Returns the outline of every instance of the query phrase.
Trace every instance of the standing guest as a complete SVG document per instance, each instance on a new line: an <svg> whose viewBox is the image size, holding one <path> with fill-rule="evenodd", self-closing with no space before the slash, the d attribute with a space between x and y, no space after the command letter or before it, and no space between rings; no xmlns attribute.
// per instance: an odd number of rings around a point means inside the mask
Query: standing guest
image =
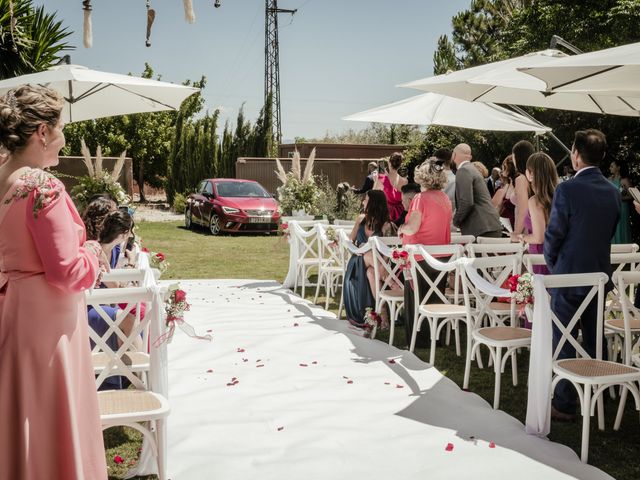
<svg viewBox="0 0 640 480"><path fill-rule="evenodd" d="M627 190L633 186L629 178L629 174L628 163L620 162L614 160L610 165L610 171L611 175L609 179L620 193L621 197L621 203L620 218L613 238L611 243L618 244L622 244L631 243L631 231L629 219L630 210L629 206L633 199Z"/></svg>
<svg viewBox="0 0 640 480"><path fill-rule="evenodd" d="M373 161L368 163L368 173L361 188L359 190L352 186L352 191L357 194L363 194L367 192L373 188L376 179L378 174L378 166L376 162Z"/></svg>
<svg viewBox="0 0 640 480"><path fill-rule="evenodd" d="M620 208L620 196L618 191L602 174L598 166L605 156L606 146L605 135L596 129L576 132L571 154L572 165L576 173L573 179L559 184L554 195L551 212L544 240L544 257L551 273L555 275L594 272L603 272L610 276L612 272L610 260L610 244L619 218ZM587 295L588 287L580 287L569 289L558 289L552 293L551 306L560 321L566 326ZM552 407L552 418L567 420L574 417L576 406L576 390L568 381L562 381L555 388ZM582 342L587 354L596 357L597 302L595 297L581 316ZM558 359L575 358L575 348L567 341L558 355ZM553 345L554 351L561 337L561 333L554 324ZM610 291L613 285L609 281L605 290ZM572 335L577 335L576 328Z"/></svg>
<svg viewBox="0 0 640 480"><path fill-rule="evenodd" d="M500 186L500 175L501 169L497 167L494 167L491 172L491 176L487 180L487 187L491 196L492 198Z"/></svg>
<svg viewBox="0 0 640 480"><path fill-rule="evenodd" d="M557 171L553 161L546 153L535 153L527 160L526 176L531 185L531 189L533 193L528 202L528 211L525 217L525 225L530 234L511 234L512 241L527 243L529 254L542 254L546 227L549 221L554 193L558 183ZM537 274L550 274L546 265L533 265L533 272Z"/></svg>
<svg viewBox="0 0 640 480"><path fill-rule="evenodd" d="M515 205L512 200L515 194L515 188L516 170L512 155L510 153L504 160L500 171L501 179L501 185L492 198L492 203L498 212L500 217L508 219L512 227L515 223Z"/></svg>
<svg viewBox="0 0 640 480"><path fill-rule="evenodd" d="M421 186L422 192L415 196L411 203L406 223L398 231L404 245L416 244L425 245L447 245L451 243L451 231L452 207L448 197L442 190L447 181L442 162L430 159L415 169L414 178ZM410 280L405 280L404 293L404 303L406 338L409 345L413 330L415 302L413 286ZM432 280L436 279L440 272L430 267L426 261L418 257L417 260L422 268ZM416 282L420 297L428 291L428 284L422 276ZM418 345L425 345L427 341L427 333L420 330L416 339ZM447 276L444 274L439 287L443 292L446 287ZM428 301L441 303L440 297L433 295ZM428 323L424 322L423 327Z"/></svg>
<svg viewBox="0 0 640 480"><path fill-rule="evenodd" d="M515 182L515 194L513 198L515 206L515 222L513 228L515 234L526 233L524 222L528 207L529 189L529 183L526 177L526 164L529 157L533 154L535 150L532 144L525 139L516 143L513 148L512 152L517 172L517 176Z"/></svg>
<svg viewBox="0 0 640 480"><path fill-rule="evenodd" d="M100 271L100 248L97 242L85 241L85 231L79 215L62 183L43 169L57 165L59 152L65 143L61 113L65 101L56 91L41 86L21 86L0 97L0 142L10 153L8 160L0 168L0 194L4 200L0 205L0 362L2 369L0 376L0 478L28 480L49 479L107 479L107 470L94 376L88 341L87 318L83 291L92 288Z"/></svg>
<svg viewBox="0 0 640 480"><path fill-rule="evenodd" d="M407 214L411 204L411 202L416 195L420 193L421 189L417 183L408 183L401 188L402 196L403 212L397 221L393 222L397 228L405 223Z"/></svg>
<svg viewBox="0 0 640 480"><path fill-rule="evenodd" d="M462 235L497 237L502 237L502 230L498 215L492 203L484 180L478 171L471 163L472 156L471 149L468 144L459 144L454 149L452 159L457 168L455 185L456 211L453 217L453 224L460 228Z"/></svg>
<svg viewBox="0 0 640 480"><path fill-rule="evenodd" d="M375 308L375 301L373 294L375 287L375 277L373 269L373 257L370 251L362 255L354 255L350 258L345 271L343 292L344 302L347 318L352 324L360 326L364 325L364 316L366 308ZM389 217L386 199L384 193L378 190L371 190L366 193L363 201L364 213L358 217L349 238L355 245L360 247L366 244L371 235L382 236L391 234L392 228Z"/></svg>
<svg viewBox="0 0 640 480"><path fill-rule="evenodd" d="M455 202L455 190L456 174L451 170L452 158L452 152L447 149L438 149L434 154L435 158L442 162L444 168L444 172L447 180L446 184L443 190L450 200L454 211L456 207Z"/></svg>
<svg viewBox="0 0 640 480"><path fill-rule="evenodd" d="M392 222L397 221L403 211L401 187L409 183L407 179L399 174L398 170L402 164L403 160L403 155L398 152L394 152L390 157L387 163L388 174L379 174L374 188L383 191L387 200L389 215Z"/></svg>
<svg viewBox="0 0 640 480"><path fill-rule="evenodd" d="M484 179L488 179L489 175L488 169L486 167L482 162L478 161L473 161L472 163L475 168L476 168L483 178Z"/></svg>

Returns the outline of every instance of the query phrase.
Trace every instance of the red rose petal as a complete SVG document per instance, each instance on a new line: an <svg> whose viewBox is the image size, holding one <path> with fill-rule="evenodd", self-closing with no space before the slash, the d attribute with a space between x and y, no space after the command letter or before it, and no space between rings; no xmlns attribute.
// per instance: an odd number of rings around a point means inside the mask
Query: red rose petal
<svg viewBox="0 0 640 480"><path fill-rule="evenodd" d="M208 368L207 373L213 373L213 369L209 369Z"/></svg>
<svg viewBox="0 0 640 480"><path fill-rule="evenodd" d="M206 330L207 333L210 333L214 330L211 329Z"/></svg>
<svg viewBox="0 0 640 480"><path fill-rule="evenodd" d="M346 376L341 377L344 379L348 379L348 377Z"/></svg>
<svg viewBox="0 0 640 480"><path fill-rule="evenodd" d="M247 361L248 363L248 359L244 358L241 360L246 363Z"/></svg>
<svg viewBox="0 0 640 480"><path fill-rule="evenodd" d="M245 351L245 349L241 348L237 348L237 352L240 353L246 352Z"/></svg>
<svg viewBox="0 0 640 480"><path fill-rule="evenodd" d="M123 458L119 455L115 455L113 459L116 464L122 464L123 462Z"/></svg>
<svg viewBox="0 0 640 480"><path fill-rule="evenodd" d="M258 364L260 365L256 365L256 368L264 367L264 364Z"/></svg>
<svg viewBox="0 0 640 480"><path fill-rule="evenodd" d="M349 380L345 383L349 384L353 384L353 380Z"/></svg>
<svg viewBox="0 0 640 480"><path fill-rule="evenodd" d="M308 365L304 363L300 363L299 366L302 367L307 367Z"/></svg>
<svg viewBox="0 0 640 480"><path fill-rule="evenodd" d="M256 364L257 363L261 362L261 359L257 359L259 360L256 360Z"/></svg>
<svg viewBox="0 0 640 480"><path fill-rule="evenodd" d="M455 446L451 443L448 443L445 448L445 450L449 452L452 451L453 451L454 447Z"/></svg>
<svg viewBox="0 0 640 480"><path fill-rule="evenodd" d="M298 327L300 325L298 323L294 323L293 325L294 327Z"/></svg>
<svg viewBox="0 0 640 480"><path fill-rule="evenodd" d="M390 382L384 382L385 385L390 385Z"/></svg>
<svg viewBox="0 0 640 480"><path fill-rule="evenodd" d="M283 427L279 427L278 426L277 431L281 431L285 428Z"/></svg>
<svg viewBox="0 0 640 480"><path fill-rule="evenodd" d="M396 360L395 359L391 359L387 362L390 364L395 364L396 362Z"/></svg>
<svg viewBox="0 0 640 480"><path fill-rule="evenodd" d="M312 364L316 365L318 362L317 361L313 361Z"/></svg>
<svg viewBox="0 0 640 480"><path fill-rule="evenodd" d="M495 444L494 442L490 442L489 444L489 448L495 448Z"/></svg>
<svg viewBox="0 0 640 480"><path fill-rule="evenodd" d="M237 380L237 377L232 377L231 381L233 382L233 381Z"/></svg>
<svg viewBox="0 0 640 480"><path fill-rule="evenodd" d="M396 388L404 388L404 386L399 384L398 385L397 383Z"/></svg>

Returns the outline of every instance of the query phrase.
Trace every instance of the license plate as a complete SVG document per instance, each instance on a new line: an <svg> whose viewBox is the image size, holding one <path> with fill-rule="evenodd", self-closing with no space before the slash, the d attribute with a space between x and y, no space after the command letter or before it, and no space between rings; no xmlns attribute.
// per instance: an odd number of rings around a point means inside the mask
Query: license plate
<svg viewBox="0 0 640 480"><path fill-rule="evenodd" d="M249 219L249 223L271 223L271 217L265 217L267 216L263 217L250 217Z"/></svg>

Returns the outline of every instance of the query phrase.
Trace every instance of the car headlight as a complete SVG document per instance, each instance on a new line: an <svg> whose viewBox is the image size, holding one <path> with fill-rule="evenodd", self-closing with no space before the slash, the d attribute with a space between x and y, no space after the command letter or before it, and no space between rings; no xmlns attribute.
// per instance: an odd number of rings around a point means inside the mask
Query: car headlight
<svg viewBox="0 0 640 480"><path fill-rule="evenodd" d="M231 214L236 214L240 212L240 210L235 208L224 206L222 206L222 209L224 213Z"/></svg>

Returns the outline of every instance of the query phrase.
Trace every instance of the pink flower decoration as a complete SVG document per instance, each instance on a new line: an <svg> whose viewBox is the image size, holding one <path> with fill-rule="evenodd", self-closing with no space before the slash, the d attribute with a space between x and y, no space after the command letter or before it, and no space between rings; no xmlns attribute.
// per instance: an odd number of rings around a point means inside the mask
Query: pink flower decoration
<svg viewBox="0 0 640 480"><path fill-rule="evenodd" d="M454 447L455 446L451 443L448 443L445 448L445 450L449 452L453 451Z"/></svg>
<svg viewBox="0 0 640 480"><path fill-rule="evenodd" d="M489 444L489 448L495 448L495 444L494 442L490 442Z"/></svg>
<svg viewBox="0 0 640 480"><path fill-rule="evenodd" d="M120 455L115 455L113 459L116 464L122 464L124 460L123 459Z"/></svg>

